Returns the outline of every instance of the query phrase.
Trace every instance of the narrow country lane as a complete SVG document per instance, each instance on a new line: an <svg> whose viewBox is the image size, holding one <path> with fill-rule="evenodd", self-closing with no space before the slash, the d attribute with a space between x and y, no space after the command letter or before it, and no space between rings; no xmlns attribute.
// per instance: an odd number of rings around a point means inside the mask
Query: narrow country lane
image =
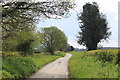
<svg viewBox="0 0 120 80"><path fill-rule="evenodd" d="M72 55L67 53L66 52L66 56L58 59L46 65L37 72L29 77L30 78L68 78L68 62L70 58Z"/></svg>

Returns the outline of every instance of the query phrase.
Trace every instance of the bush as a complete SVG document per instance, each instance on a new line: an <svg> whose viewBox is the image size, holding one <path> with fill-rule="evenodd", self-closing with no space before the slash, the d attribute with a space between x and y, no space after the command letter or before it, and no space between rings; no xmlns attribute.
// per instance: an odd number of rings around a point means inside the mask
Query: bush
<svg viewBox="0 0 120 80"><path fill-rule="evenodd" d="M20 51L21 52L23 56L25 56L33 54L34 51L32 47L31 46L31 45L34 40L26 40L26 41L19 43L19 45L17 47L17 51Z"/></svg>
<svg viewBox="0 0 120 80"><path fill-rule="evenodd" d="M102 50L94 50L88 51L87 50L86 55L94 55L95 53L100 54L102 52L112 52L110 53L114 55L118 54L118 49L106 49Z"/></svg>
<svg viewBox="0 0 120 80"><path fill-rule="evenodd" d="M120 50L118 50L118 56L117 54L116 65L117 63L120 67Z"/></svg>
<svg viewBox="0 0 120 80"><path fill-rule="evenodd" d="M0 54L2 54L3 58L12 56L16 57L20 57L20 54L22 53L18 52L12 52L8 51L10 52L2 51Z"/></svg>
<svg viewBox="0 0 120 80"><path fill-rule="evenodd" d="M99 52L101 53L97 55L97 60L105 62L112 62L115 58L115 54L114 56L111 52L107 51L103 52L105 51L101 52Z"/></svg>
<svg viewBox="0 0 120 80"><path fill-rule="evenodd" d="M84 54L90 56L96 56L97 58L97 60L105 62L110 62L114 61L114 64L116 62L118 53L118 49L107 49L103 50L96 50L88 51Z"/></svg>
<svg viewBox="0 0 120 80"><path fill-rule="evenodd" d="M2 78L15 78L8 72L4 70L1 70L0 73L3 74L1 75L2 76ZM2 75L3 75L3 76Z"/></svg>

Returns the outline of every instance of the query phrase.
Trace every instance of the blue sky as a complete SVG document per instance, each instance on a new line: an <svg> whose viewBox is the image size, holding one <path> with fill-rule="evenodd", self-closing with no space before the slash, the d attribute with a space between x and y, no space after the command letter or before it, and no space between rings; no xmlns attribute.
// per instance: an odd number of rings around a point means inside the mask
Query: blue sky
<svg viewBox="0 0 120 80"><path fill-rule="evenodd" d="M105 47L117 47L118 45L118 0L114 1L116 0L108 0L110 1L106 0L73 0L75 1L77 5L76 9L70 12L71 14L72 15L68 18L54 19L49 19L42 21L39 22L39 24L37 24L37 29L40 30L40 28L46 27L55 26L62 30L64 32L68 39L68 43L76 48L85 48L84 46L80 45L77 43L77 39L76 37L78 33L79 30L80 32L79 25L77 19L77 13L82 11L82 6L87 2L92 2L94 1L98 3L99 7L101 12L105 14L107 16L108 26L108 27L112 28L109 30L112 31L112 34L109 40L109 42L105 42L99 43Z"/></svg>

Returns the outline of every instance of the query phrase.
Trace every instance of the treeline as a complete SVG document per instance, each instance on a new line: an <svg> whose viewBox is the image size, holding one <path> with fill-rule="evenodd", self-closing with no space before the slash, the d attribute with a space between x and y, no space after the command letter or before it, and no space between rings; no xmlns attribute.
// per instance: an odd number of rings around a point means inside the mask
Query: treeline
<svg viewBox="0 0 120 80"><path fill-rule="evenodd" d="M17 51L20 52L21 55L25 56L33 53L36 47L40 45L43 46L44 49L52 54L54 54L54 51L57 50L63 50L63 48L67 46L67 38L63 32L62 31L55 27L46 28L42 28L40 32L36 31L36 24L37 24L39 20L50 18L54 19L58 19L58 17L56 16L67 17L66 14L68 14L70 9L73 9L74 7L74 3L70 1L66 2L62 1L52 1L46 2L48 1L40 2L33 2L31 1L25 2L7 1L3 1L2 4L2 24L1 22L2 30L2 41L3 39L2 47L2 51L4 52L9 51L9 52L13 51ZM55 16L57 17L53 17L53 15Z"/></svg>
<svg viewBox="0 0 120 80"><path fill-rule="evenodd" d="M2 64L2 70L0 70L0 74L2 74L0 78L3 80L10 79L28 78L29 76L35 72L40 68L46 64L60 57L66 56L65 55L65 53L59 51L66 51L66 49L68 49L67 38L63 31L54 26L49 27L41 28L41 30L37 31L36 26L37 22L44 19L58 19L57 15L58 16L63 17L65 18L69 16L65 15L68 14L70 10L74 8L74 3L70 1L66 2L58 0L59 1L46 1L48 0L41 2L33 2L29 0L28 2L18 2L15 0L11 0L13 1L2 1L2 21L1 23L2 29L0 29L2 32L2 41L3 39L2 46L2 50L1 48L0 55L2 52L2 61L0 61L0 64ZM42 50L41 53L42 54L36 54L32 55L33 53L37 51L37 50ZM47 53L51 54L53 55L41 55ZM57 17L52 17L55 16Z"/></svg>

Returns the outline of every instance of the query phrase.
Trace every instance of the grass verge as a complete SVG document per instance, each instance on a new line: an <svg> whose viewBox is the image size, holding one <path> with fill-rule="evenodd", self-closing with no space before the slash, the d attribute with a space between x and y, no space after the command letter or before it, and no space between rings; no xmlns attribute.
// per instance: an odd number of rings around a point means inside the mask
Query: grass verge
<svg viewBox="0 0 120 80"><path fill-rule="evenodd" d="M118 76L118 65L114 64L114 62L104 62L97 60L96 56L86 55L85 52L70 52L73 56L71 58L69 62L70 78L117 78Z"/></svg>
<svg viewBox="0 0 120 80"><path fill-rule="evenodd" d="M51 62L56 59L60 57L63 57L63 53L59 55L40 55L42 54L35 55L24 57L21 56L17 57L16 56L14 57L15 56L10 57L6 57L4 60L3 58L2 67L3 68L1 72L2 72L2 77L3 79L8 78L26 78L30 75L37 71L39 69L46 64L49 64L47 63Z"/></svg>

